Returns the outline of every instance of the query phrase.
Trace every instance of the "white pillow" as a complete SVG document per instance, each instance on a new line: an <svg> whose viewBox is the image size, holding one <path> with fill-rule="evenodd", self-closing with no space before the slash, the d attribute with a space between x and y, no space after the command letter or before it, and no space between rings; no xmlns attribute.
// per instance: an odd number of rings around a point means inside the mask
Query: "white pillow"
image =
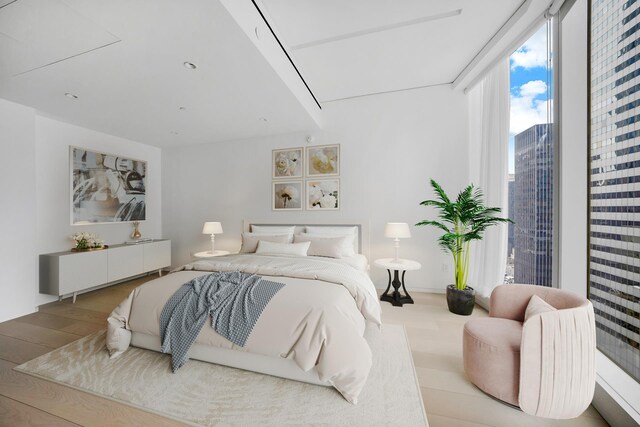
<svg viewBox="0 0 640 427"><path fill-rule="evenodd" d="M310 242L310 246L307 254L311 256L321 256L335 258L342 258L354 256L355 254L353 246L355 235L333 237L325 236L315 236L307 233L303 233L294 236L294 242Z"/></svg>
<svg viewBox="0 0 640 427"><path fill-rule="evenodd" d="M295 226L267 226L251 225L251 232L257 234L289 234L294 235Z"/></svg>
<svg viewBox="0 0 640 427"><path fill-rule="evenodd" d="M321 235L333 237L340 236L353 235L357 235L358 227L356 226L306 226L305 230L307 234L317 235L319 236Z"/></svg>
<svg viewBox="0 0 640 427"><path fill-rule="evenodd" d="M293 243L280 243L260 240L257 247L256 254L280 255L297 256L303 257L306 256L311 242Z"/></svg>
<svg viewBox="0 0 640 427"><path fill-rule="evenodd" d="M525 314L524 320L525 322L530 318L538 314L539 314L551 311L556 311L557 309L549 304L541 298L534 294L530 299L526 309Z"/></svg>
<svg viewBox="0 0 640 427"><path fill-rule="evenodd" d="M244 232L246 233L242 233L242 245L239 253L252 253L256 252L259 241L264 241L284 243L288 243L292 240L292 236L288 234L272 234L274 235L260 234L248 233Z"/></svg>

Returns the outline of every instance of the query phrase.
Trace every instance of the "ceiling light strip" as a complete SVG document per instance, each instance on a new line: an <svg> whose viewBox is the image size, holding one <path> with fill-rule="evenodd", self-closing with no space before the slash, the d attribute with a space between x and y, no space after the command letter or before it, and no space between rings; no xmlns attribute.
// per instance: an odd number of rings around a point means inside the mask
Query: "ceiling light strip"
<svg viewBox="0 0 640 427"><path fill-rule="evenodd" d="M446 82L442 83L438 83L426 85L405 88L389 90L387 91L374 92L356 95L328 100L323 100L322 103L327 103L340 101L354 99L358 98L371 96L385 94L408 91L441 86L448 86L452 84L452 82Z"/></svg>
<svg viewBox="0 0 640 427"><path fill-rule="evenodd" d="M462 9L459 9L451 11L402 22L372 28L322 39L296 45L291 47L291 50L297 50L348 39L371 34L424 23L458 16L462 14Z"/></svg>
<svg viewBox="0 0 640 427"><path fill-rule="evenodd" d="M101 49L120 42L122 40L116 40L118 41L111 42L107 44L91 49L74 55L58 60L52 62L41 66L36 67L32 69L18 73L13 75L13 77L16 77L26 73L50 66L63 61L82 55L96 50Z"/></svg>
<svg viewBox="0 0 640 427"><path fill-rule="evenodd" d="M300 78L304 84L310 94L314 100L319 109L322 109L322 107L298 69L281 42L273 30L271 26L259 7L254 0L252 0L253 5L257 10L282 50L286 56Z"/></svg>
<svg viewBox="0 0 640 427"><path fill-rule="evenodd" d="M18 0L14 0L10 2L1 6L0 5L0 9L1 9L10 5L16 2Z"/></svg>
<svg viewBox="0 0 640 427"><path fill-rule="evenodd" d="M525 0L520 6L497 32L492 37L466 66L456 78L453 83L453 89L456 89L461 83L489 53L512 27L522 18L527 11L533 0Z"/></svg>

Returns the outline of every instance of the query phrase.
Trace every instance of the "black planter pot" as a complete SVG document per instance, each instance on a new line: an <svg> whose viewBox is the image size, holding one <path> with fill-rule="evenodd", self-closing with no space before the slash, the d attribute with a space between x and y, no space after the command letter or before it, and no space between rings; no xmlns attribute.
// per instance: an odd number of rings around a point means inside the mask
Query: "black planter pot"
<svg viewBox="0 0 640 427"><path fill-rule="evenodd" d="M470 315L474 309L475 301L475 293L474 289L468 286L463 290L458 290L455 285L448 285L446 289L446 295L449 311L455 314L462 315Z"/></svg>

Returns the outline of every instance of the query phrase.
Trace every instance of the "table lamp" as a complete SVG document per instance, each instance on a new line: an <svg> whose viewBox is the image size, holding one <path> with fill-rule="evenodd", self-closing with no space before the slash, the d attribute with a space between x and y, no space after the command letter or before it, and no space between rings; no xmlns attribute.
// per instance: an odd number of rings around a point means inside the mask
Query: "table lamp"
<svg viewBox="0 0 640 427"><path fill-rule="evenodd" d="M212 255L215 254L215 234L222 234L223 230L220 222L205 222L202 233L211 235L211 251Z"/></svg>
<svg viewBox="0 0 640 427"><path fill-rule="evenodd" d="M411 236L409 227L407 223L388 223L385 225L385 229L384 236L390 238L394 238L395 253L395 257L394 262L399 262L399 258L398 256L399 252L400 238L410 238Z"/></svg>

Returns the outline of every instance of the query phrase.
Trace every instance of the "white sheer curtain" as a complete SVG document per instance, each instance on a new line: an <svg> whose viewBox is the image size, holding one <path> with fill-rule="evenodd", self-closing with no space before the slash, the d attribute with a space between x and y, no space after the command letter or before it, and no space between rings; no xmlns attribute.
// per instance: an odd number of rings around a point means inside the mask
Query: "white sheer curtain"
<svg viewBox="0 0 640 427"><path fill-rule="evenodd" d="M486 206L502 208L502 217L507 216L507 198L509 120L510 113L509 72L509 59L507 56L472 89L468 92L469 108L469 141L470 145L469 160L470 181L484 192ZM507 253L507 224L492 227L485 232L484 240L472 242L469 278L469 283L476 291L476 300L481 305L488 309L488 299L493 289L504 281Z"/></svg>

